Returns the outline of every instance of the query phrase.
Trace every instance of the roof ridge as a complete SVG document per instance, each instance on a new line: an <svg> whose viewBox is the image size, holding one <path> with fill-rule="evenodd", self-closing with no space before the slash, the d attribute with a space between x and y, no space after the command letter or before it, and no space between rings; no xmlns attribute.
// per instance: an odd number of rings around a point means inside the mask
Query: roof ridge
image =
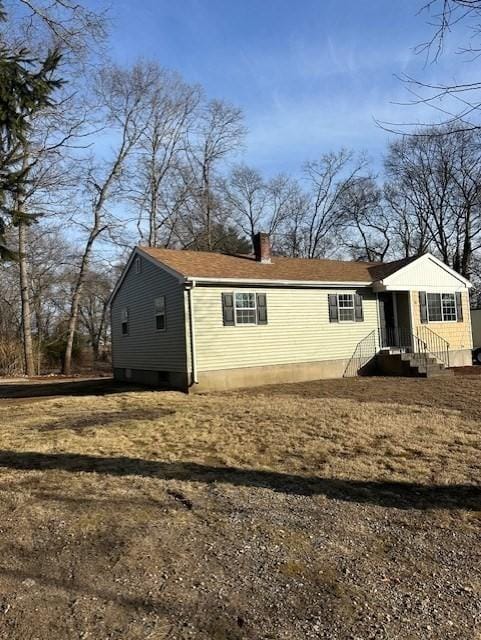
<svg viewBox="0 0 481 640"><path fill-rule="evenodd" d="M152 247L140 244L135 246L141 250L152 251L165 251L177 253L190 253L198 255L217 256L225 256L234 258L255 260L254 254L231 253L224 251L211 251L191 249L181 248ZM285 256L272 255L272 260L286 260L310 262L323 262L347 264L354 264L372 266L377 266L391 264L397 261L388 262L378 261L354 260L346 260L335 258L327 258L321 257L317 258Z"/></svg>

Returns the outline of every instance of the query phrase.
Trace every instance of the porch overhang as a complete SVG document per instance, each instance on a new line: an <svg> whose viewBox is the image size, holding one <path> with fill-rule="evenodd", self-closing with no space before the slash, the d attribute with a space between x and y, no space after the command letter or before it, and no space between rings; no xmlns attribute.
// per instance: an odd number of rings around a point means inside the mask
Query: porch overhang
<svg viewBox="0 0 481 640"><path fill-rule="evenodd" d="M422 285L422 284L411 285L393 284L384 283L383 281L377 281L372 284L372 289L375 293L388 292L416 292L421 290L427 292L438 293L440 292L445 293L456 292L465 289L469 289L472 287L471 283L465 285L461 283L450 285L444 284L435 286L431 284Z"/></svg>
<svg viewBox="0 0 481 640"><path fill-rule="evenodd" d="M393 292L400 291L404 292L415 291L419 289L419 286L406 285L392 284L385 283L382 281L378 281L373 283L372 288L375 293L386 292Z"/></svg>

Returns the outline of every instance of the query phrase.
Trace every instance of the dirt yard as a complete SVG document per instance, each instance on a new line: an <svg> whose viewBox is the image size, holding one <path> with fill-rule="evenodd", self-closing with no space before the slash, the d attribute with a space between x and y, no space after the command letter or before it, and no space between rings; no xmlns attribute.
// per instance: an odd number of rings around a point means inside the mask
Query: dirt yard
<svg viewBox="0 0 481 640"><path fill-rule="evenodd" d="M253 390L197 396L123 388L106 381L73 381L0 385L0 587L0 639L5 640L164 640L294 640L315 639L344 640L481 640L481 375L428 380L367 378L266 387Z"/></svg>

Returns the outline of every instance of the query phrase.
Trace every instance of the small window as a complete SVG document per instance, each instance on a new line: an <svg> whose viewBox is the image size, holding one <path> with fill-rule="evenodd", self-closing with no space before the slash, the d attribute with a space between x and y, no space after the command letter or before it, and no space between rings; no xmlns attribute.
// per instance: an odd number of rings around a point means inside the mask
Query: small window
<svg viewBox="0 0 481 640"><path fill-rule="evenodd" d="M338 302L338 317L340 322L345 321L354 321L355 317L354 296L353 294L339 294L337 298Z"/></svg>
<svg viewBox="0 0 481 640"><path fill-rule="evenodd" d="M428 318L429 322L442 322L457 321L457 314L455 294L447 293L442 294L436 293L427 293L427 302Z"/></svg>
<svg viewBox="0 0 481 640"><path fill-rule="evenodd" d="M166 313L165 296L161 296L156 298L154 302L155 312L155 323L156 331L164 331L166 328L166 321L165 317Z"/></svg>
<svg viewBox="0 0 481 640"><path fill-rule="evenodd" d="M236 324L257 324L257 318L256 293L248 293L240 292L235 294L235 318Z"/></svg>
<svg viewBox="0 0 481 640"><path fill-rule="evenodd" d="M121 331L122 335L128 335L129 333L129 309L126 307L122 309L121 314Z"/></svg>
<svg viewBox="0 0 481 640"><path fill-rule="evenodd" d="M136 274L140 274L142 271L142 262L141 257L137 256L135 259L135 272Z"/></svg>

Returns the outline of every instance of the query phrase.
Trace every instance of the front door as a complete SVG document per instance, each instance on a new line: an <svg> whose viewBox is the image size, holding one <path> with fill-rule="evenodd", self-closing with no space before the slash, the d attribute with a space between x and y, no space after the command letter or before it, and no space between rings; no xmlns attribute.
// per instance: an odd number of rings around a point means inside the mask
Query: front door
<svg viewBox="0 0 481 640"><path fill-rule="evenodd" d="M392 293L383 292L378 294L379 298L380 330L381 347L385 348L397 345L397 340L395 323L394 302Z"/></svg>

